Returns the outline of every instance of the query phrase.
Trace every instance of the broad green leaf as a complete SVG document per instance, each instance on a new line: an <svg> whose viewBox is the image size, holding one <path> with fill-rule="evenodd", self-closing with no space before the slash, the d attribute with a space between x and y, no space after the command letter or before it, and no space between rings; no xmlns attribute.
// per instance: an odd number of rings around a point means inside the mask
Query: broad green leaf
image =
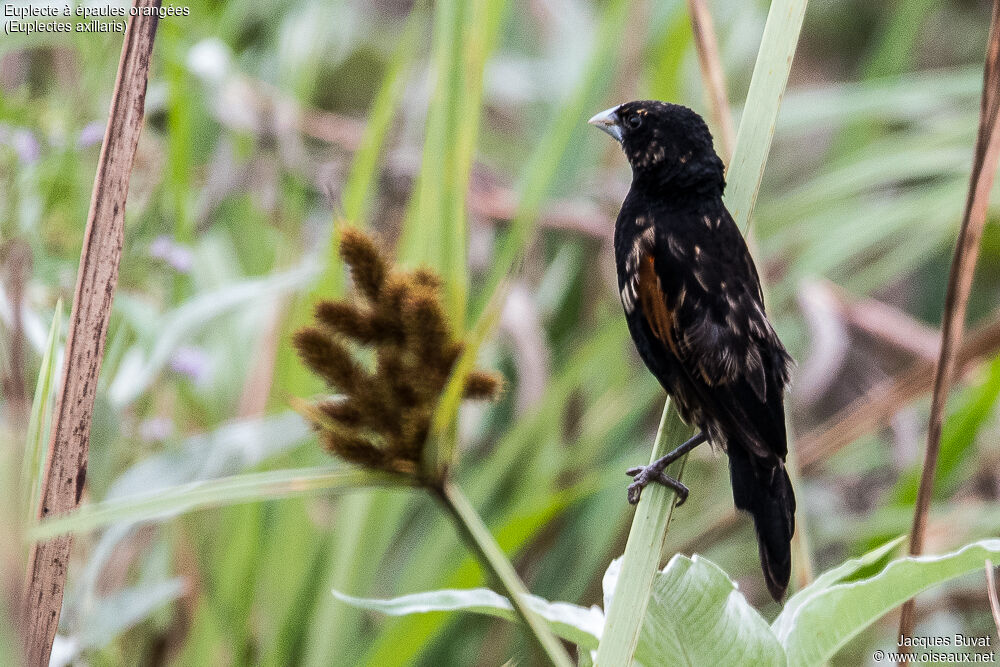
<svg viewBox="0 0 1000 667"><path fill-rule="evenodd" d="M643 623L635 655L637 661L649 666L662 664L699 666L704 665L732 665L781 666L785 664L784 652L767 623L747 601L736 585L720 567L698 555L689 558L677 553L654 579L651 598Z"/></svg>
<svg viewBox="0 0 1000 667"><path fill-rule="evenodd" d="M818 594L854 575L858 572L869 568L883 561L906 540L906 536L902 535L855 559L849 559L840 565L819 575L810 585L796 593L786 601L781 615L775 621L772 626L778 636L785 634L784 624L797 613L798 609Z"/></svg>
<svg viewBox="0 0 1000 667"><path fill-rule="evenodd" d="M922 591L964 574L982 569L986 560L1000 558L1000 540L993 539L971 544L955 552L939 556L908 557L894 561L878 574L865 579L834 584L814 595L810 594L811 585L799 593L804 596L801 603L785 610L771 626L784 647L791 665L818 665L831 658L851 639L891 610Z"/></svg>
<svg viewBox="0 0 1000 667"><path fill-rule="evenodd" d="M731 580L718 566L696 555L692 560L678 554L655 578L652 598L642 631L636 656L645 665L659 665L669 658L671 664L703 665L716 664L784 665L784 654L766 621L752 608ZM516 621L512 606L507 598L487 589L445 589L384 600L359 598L333 591L337 598L352 605L396 616L445 611L469 611ZM596 648L604 627L604 613L597 607L585 608L569 603L547 601L532 594L525 598L531 608L545 620L557 635L578 645L582 653ZM620 559L612 563L605 576L605 604L613 591Z"/></svg>
<svg viewBox="0 0 1000 667"><path fill-rule="evenodd" d="M334 596L346 603L359 607L395 616L448 611L467 611L488 615L512 621L518 620L513 607L507 598L491 590L481 589L447 589L407 595L387 600L358 598L333 590ZM585 649L593 649L597 647L603 623L603 613L596 607L586 608L565 602L550 602L534 595L529 595L525 598L529 607L545 621L556 635Z"/></svg>

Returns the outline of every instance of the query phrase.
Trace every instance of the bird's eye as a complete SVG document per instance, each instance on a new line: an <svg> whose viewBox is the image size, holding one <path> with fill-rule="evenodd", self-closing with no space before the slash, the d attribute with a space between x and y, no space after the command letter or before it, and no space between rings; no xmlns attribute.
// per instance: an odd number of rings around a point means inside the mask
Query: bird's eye
<svg viewBox="0 0 1000 667"><path fill-rule="evenodd" d="M641 125L642 121L641 116L634 114L628 118L627 123L630 129L636 129Z"/></svg>

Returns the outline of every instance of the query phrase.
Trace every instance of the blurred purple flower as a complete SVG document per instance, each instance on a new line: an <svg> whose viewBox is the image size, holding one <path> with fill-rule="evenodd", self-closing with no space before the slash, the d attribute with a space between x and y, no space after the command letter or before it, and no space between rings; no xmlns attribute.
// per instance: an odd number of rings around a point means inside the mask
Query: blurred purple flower
<svg viewBox="0 0 1000 667"><path fill-rule="evenodd" d="M14 128L5 124L0 124L0 145L6 145L12 148L17 155L20 162L24 164L31 164L38 160L41 154L41 145L32 131L22 128Z"/></svg>
<svg viewBox="0 0 1000 667"><path fill-rule="evenodd" d="M174 434L174 423L169 417L154 417L142 421L139 426L139 433L140 439L146 442L157 442L165 440Z"/></svg>
<svg viewBox="0 0 1000 667"><path fill-rule="evenodd" d="M175 242L167 236L159 236L151 244L149 248L149 255L155 258L163 260L175 270L182 273L189 272L193 264L193 254L188 247Z"/></svg>
<svg viewBox="0 0 1000 667"><path fill-rule="evenodd" d="M80 132L77 139L77 148L80 149L89 147L102 142L105 130L105 123L100 121L93 121L85 126Z"/></svg>
<svg viewBox="0 0 1000 667"><path fill-rule="evenodd" d="M177 349L170 360L170 368L175 372L188 377L196 384L202 384L207 380L210 374L211 359L209 355L203 348L192 346L184 346Z"/></svg>

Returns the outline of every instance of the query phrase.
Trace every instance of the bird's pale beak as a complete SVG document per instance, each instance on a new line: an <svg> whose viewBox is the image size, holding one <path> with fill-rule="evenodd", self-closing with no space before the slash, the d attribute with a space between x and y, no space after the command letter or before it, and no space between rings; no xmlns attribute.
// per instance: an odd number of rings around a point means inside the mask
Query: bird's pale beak
<svg viewBox="0 0 1000 667"><path fill-rule="evenodd" d="M623 141L622 127L619 118L617 114L618 106L616 106L594 115L587 123L595 126L609 134L619 142Z"/></svg>

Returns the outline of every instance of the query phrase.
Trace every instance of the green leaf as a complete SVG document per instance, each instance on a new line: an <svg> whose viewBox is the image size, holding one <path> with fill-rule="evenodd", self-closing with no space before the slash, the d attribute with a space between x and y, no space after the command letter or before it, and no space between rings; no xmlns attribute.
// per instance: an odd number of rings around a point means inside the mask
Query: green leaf
<svg viewBox="0 0 1000 667"><path fill-rule="evenodd" d="M202 508L315 494L321 492L341 492L376 486L401 486L409 484L405 479L393 474L337 466L252 473L182 484L147 494L137 494L82 506L77 511L44 521L28 532L29 540L36 541L67 533L83 533L115 523L161 520Z"/></svg>
<svg viewBox="0 0 1000 667"><path fill-rule="evenodd" d="M670 664L687 665L728 664L785 665L784 652L767 623L749 604L726 574L716 565L697 555L692 559L678 555L655 577L652 600L643 626L636 657L646 665ZM332 591L338 599L355 606L396 616L458 610L484 614L513 621L517 619L509 599L487 589L444 589L383 600L359 598ZM533 595L525 595L527 606L544 620L555 634L578 645L582 653L597 648L604 624L604 614L599 607L585 608L574 604L548 601ZM606 606L612 594L620 564L619 558L609 567L604 580Z"/></svg>
<svg viewBox="0 0 1000 667"><path fill-rule="evenodd" d="M784 628L784 624L797 613L797 610L816 595L834 585L853 577L860 571L864 571L881 562L883 569L886 564L885 559L906 540L906 536L902 535L855 559L849 559L840 565L820 575L807 587L799 591L787 600L780 616L775 621L772 626L778 636L786 635L788 630Z"/></svg>
<svg viewBox="0 0 1000 667"><path fill-rule="evenodd" d="M784 651L765 620L747 601L736 585L720 567L697 554L690 558L677 553L654 579L651 599L644 620L635 655L637 660L646 665L669 664L698 666L703 665L732 665L785 666Z"/></svg>
<svg viewBox="0 0 1000 667"><path fill-rule="evenodd" d="M400 257L407 263L425 264L437 270L444 280L447 309L456 328L464 327L468 278L466 264L466 200L472 163L478 136L485 64L496 43L507 0L441 0L435 4L432 61L434 88L428 112L422 164L400 242Z"/></svg>
<svg viewBox="0 0 1000 667"><path fill-rule="evenodd" d="M982 569L986 560L1000 558L1000 540L992 539L971 544L955 552L939 556L908 557L894 561L876 575L860 580L830 584L830 580L822 577L794 597L802 600L793 606L791 602L771 626L784 647L791 665L821 664L831 658L856 635L894 608L924 590L964 574ZM810 589L817 585L823 588L817 592Z"/></svg>
<svg viewBox="0 0 1000 667"><path fill-rule="evenodd" d="M552 634L542 618L537 615L528 603L529 593L494 537L466 497L457 486L445 480L439 498L451 514L458 529L464 534L467 544L478 556L482 566L490 571L509 595L520 618L529 629L548 659L557 667L567 667L572 663L564 648Z"/></svg>
<svg viewBox="0 0 1000 667"><path fill-rule="evenodd" d="M781 102L791 67L807 5L807 0L774 0L770 7L739 127L733 159L728 172L725 202L740 229L746 229L756 200L774 133Z"/></svg>
<svg viewBox="0 0 1000 667"><path fill-rule="evenodd" d="M514 621L519 620L508 598L488 589L447 589L406 595L386 600L353 597L334 590L333 595L347 604L395 616L448 611L469 611ZM603 614L598 607L586 608L565 602L550 602L535 595L528 595L524 597L528 607L546 622L554 633L563 639L573 642L584 649L596 649L603 625Z"/></svg>
<svg viewBox="0 0 1000 667"><path fill-rule="evenodd" d="M56 305L36 384L27 431L25 452L22 463L21 485L24 492L22 503L25 520L29 522L34 521L37 515L37 506L40 496L40 486L42 474L42 463L46 446L48 430L47 423L50 419L50 404L55 384L55 376L59 369L55 362L57 346L61 335L62 299Z"/></svg>
<svg viewBox="0 0 1000 667"><path fill-rule="evenodd" d="M629 664L636 649L660 559L668 525L675 505L676 493L664 486L657 484L645 488L638 504L621 562L621 574L617 576L614 585L616 593L607 605L608 621L607 641L602 642L598 653L597 664ZM652 463L691 436L691 429L682 422L672 401L668 401L663 411L650 460ZM687 457L682 457L665 469L665 474L680 479Z"/></svg>

